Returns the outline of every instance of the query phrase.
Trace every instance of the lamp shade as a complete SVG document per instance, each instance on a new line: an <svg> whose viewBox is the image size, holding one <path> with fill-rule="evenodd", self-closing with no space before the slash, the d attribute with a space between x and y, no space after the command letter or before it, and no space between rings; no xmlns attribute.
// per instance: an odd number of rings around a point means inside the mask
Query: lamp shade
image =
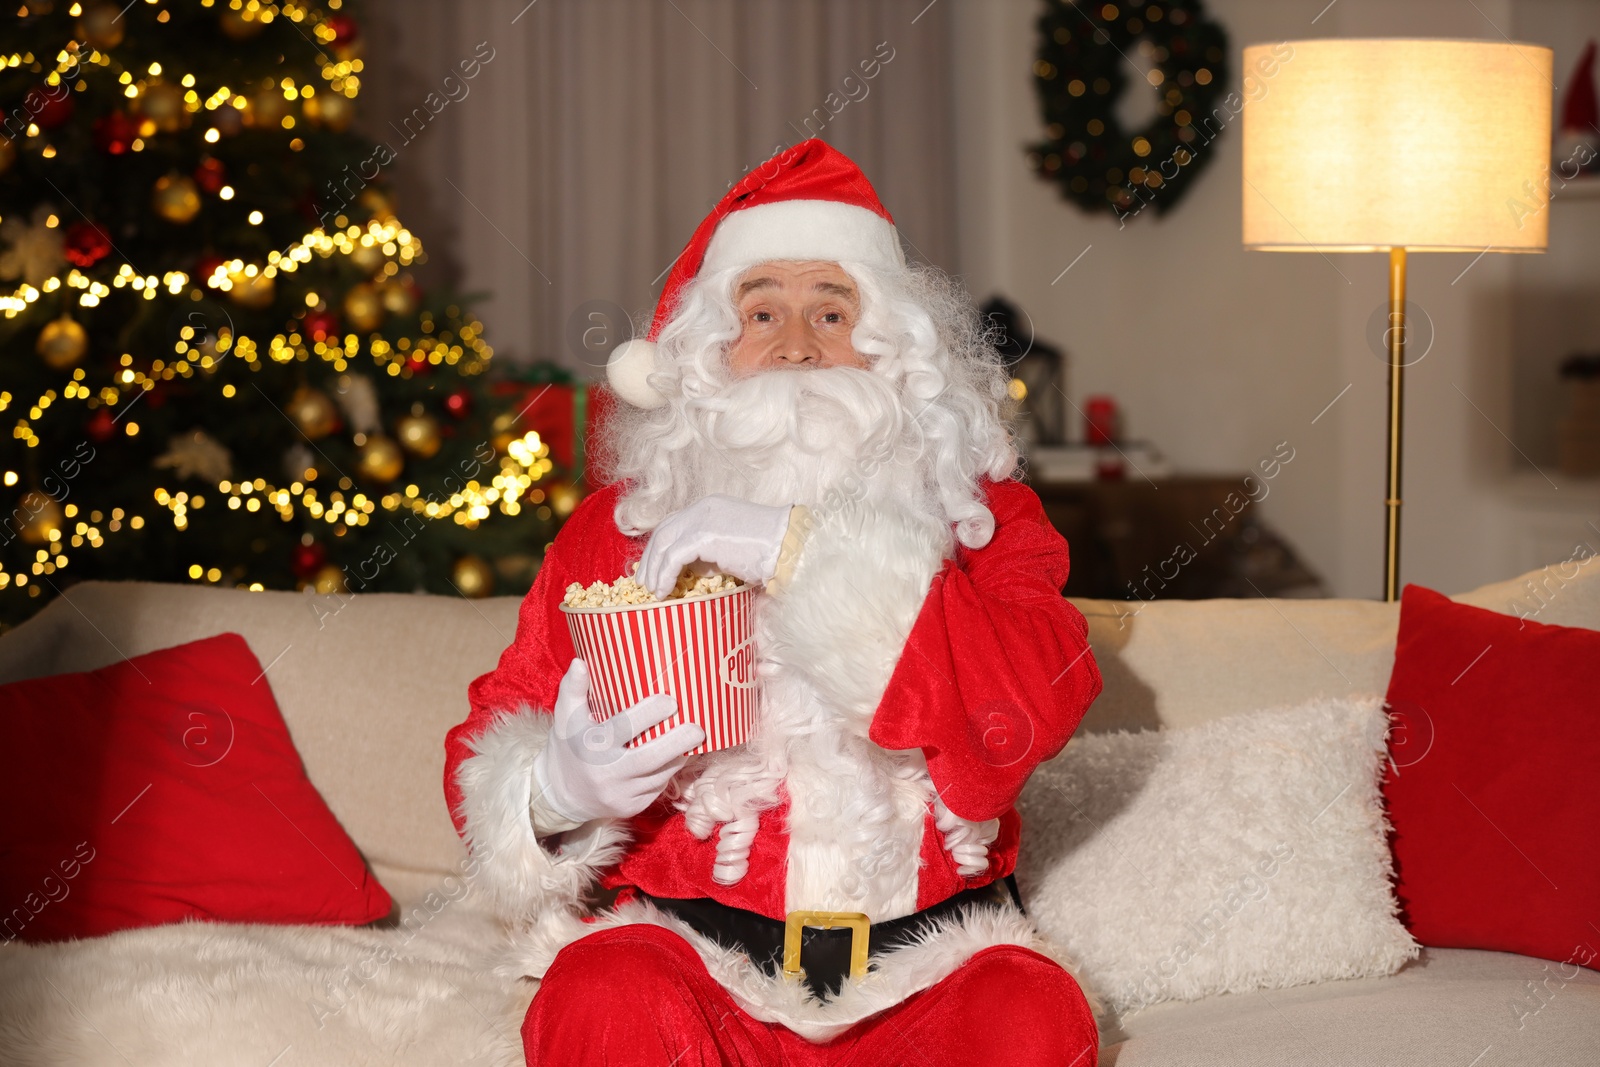
<svg viewBox="0 0 1600 1067"><path fill-rule="evenodd" d="M1537 251L1547 247L1553 52L1545 47L1516 43L1430 39L1320 39L1251 46L1243 50L1248 92L1243 108L1243 240L1247 247L1264 250L1375 251L1398 247L1419 251Z"/></svg>

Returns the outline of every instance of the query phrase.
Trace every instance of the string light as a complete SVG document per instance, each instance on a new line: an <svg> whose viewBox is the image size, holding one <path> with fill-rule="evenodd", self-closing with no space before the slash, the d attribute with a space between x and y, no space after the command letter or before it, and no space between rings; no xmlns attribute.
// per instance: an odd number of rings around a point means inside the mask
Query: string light
<svg viewBox="0 0 1600 1067"><path fill-rule="evenodd" d="M363 227L354 223L330 232L318 226L282 251L269 252L264 265L236 259L223 263L210 278L200 279L202 286L229 293L240 280L263 276L272 278L281 273L293 273L302 264L309 263L314 255L325 260L336 254L350 257L362 249L365 256L375 249L384 257L384 272L392 274L421 261L425 256L421 240L393 219L372 219ZM41 289L24 282L9 295L0 296L0 311L9 319L24 311L43 294L56 291L63 285L86 290L93 302L80 302L92 307L111 290L74 267L63 277L53 276L43 281ZM177 296L192 279L182 271L164 273L158 284ZM112 283L119 287L133 283L139 272L126 262L116 268ZM135 288L143 288L146 299L154 299L156 279L151 275ZM224 187L225 199L231 199L231 187Z"/></svg>

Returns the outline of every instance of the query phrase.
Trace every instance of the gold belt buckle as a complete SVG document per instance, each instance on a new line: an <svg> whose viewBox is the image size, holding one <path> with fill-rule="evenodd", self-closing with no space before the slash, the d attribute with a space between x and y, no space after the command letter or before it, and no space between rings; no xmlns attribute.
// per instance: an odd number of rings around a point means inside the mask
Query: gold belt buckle
<svg viewBox="0 0 1600 1067"><path fill-rule="evenodd" d="M812 910L796 910L786 915L782 973L789 978L800 978L805 974L800 962L802 929L806 927L826 929L850 928L852 932L850 978L857 979L865 976L868 964L870 919L865 913Z"/></svg>

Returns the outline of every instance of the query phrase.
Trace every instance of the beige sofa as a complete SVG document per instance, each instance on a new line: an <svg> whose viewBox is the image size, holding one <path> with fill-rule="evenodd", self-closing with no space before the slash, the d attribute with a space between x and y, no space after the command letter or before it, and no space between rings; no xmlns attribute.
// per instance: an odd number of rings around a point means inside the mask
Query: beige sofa
<svg viewBox="0 0 1600 1067"><path fill-rule="evenodd" d="M496 976L491 965L500 934L477 904L441 793L442 737L466 713L465 688L513 638L517 601L385 595L336 598L156 585L91 583L79 586L0 642L0 682L83 669L224 631L243 633L263 664L310 776L400 906L390 924L358 929L183 924L57 946L0 946L0 1062L8 1064L244 1064L265 1067L320 1063L521 1064L518 1029L535 985ZM1600 972L1561 973L1545 961L1492 952L1430 950L1395 976L1155 1006L1107 1027L1101 1063L1130 1067L1148 1064L1437 1064L1452 1067L1600 1063ZM1392 659L1397 607L1360 600L1082 603L1107 688L1083 724L1086 731L1184 726L1251 709L1385 687ZM1583 567L1555 568L1460 596L1459 600L1544 621L1600 629L1600 560Z"/></svg>

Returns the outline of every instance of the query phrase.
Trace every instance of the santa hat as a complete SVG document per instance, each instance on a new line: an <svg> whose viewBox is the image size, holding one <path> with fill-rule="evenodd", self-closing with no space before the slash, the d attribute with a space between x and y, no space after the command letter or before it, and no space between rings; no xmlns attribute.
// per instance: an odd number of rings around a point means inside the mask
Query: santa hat
<svg viewBox="0 0 1600 1067"><path fill-rule="evenodd" d="M750 266L772 260L810 260L860 263L887 268L904 267L906 262L892 218L858 167L849 158L817 138L788 147L755 169L731 189L701 223L669 272L646 338L627 341L614 350L607 364L608 383L620 398L639 407L656 407L666 402L646 381L655 368L655 340L674 312L685 285L703 272Z"/></svg>

